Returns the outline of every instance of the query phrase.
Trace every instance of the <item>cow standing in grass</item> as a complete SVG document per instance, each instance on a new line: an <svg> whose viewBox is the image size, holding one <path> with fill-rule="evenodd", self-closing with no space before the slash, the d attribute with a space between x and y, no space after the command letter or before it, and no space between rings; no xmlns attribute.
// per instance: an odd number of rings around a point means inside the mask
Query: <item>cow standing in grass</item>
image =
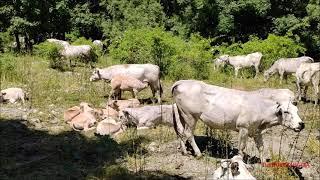
<svg viewBox="0 0 320 180"><path fill-rule="evenodd" d="M160 79L160 70L159 66L151 64L123 64L121 65L115 65L102 69L98 69L98 68L94 70L91 77L90 76L90 81L103 80L110 82L115 76L119 75L123 75L130 76L137 79L141 81L147 81L151 89L153 97L155 97L156 93L158 94L158 102L161 102L162 86L161 88Z"/></svg>
<svg viewBox="0 0 320 180"><path fill-rule="evenodd" d="M304 127L304 123L299 116L297 107L288 101L278 102L250 92L231 89L221 87L207 84L201 81L189 80L182 80L176 82L172 87L172 92L174 100L176 103L180 117L178 118L174 118L175 128L176 132L180 138L182 153L187 154L185 144L187 140L190 143L197 157L202 155L194 139L193 135L198 118L199 119L212 128L233 130L239 132L239 147L240 155L244 156L244 150L246 146L248 137L253 137L259 152L261 161L264 161L263 150L263 143L262 132L270 127L278 125L282 125L291 129L297 132L301 131Z"/></svg>
<svg viewBox="0 0 320 180"><path fill-rule="evenodd" d="M235 71L235 77L239 76L238 75L238 72L241 68L254 66L255 70L255 77L257 77L257 75L259 72L259 67L262 56L262 53L258 52L257 52L246 55L241 55L235 56L223 55L217 58L215 63L215 67L217 65L225 64L223 63L229 64L234 67Z"/></svg>
<svg viewBox="0 0 320 180"><path fill-rule="evenodd" d="M311 63L315 61L310 57L306 56L301 56L303 57L293 58L282 58L274 62L274 63L269 69L264 72L264 81L266 82L273 74L278 73L280 76L280 84L282 84L283 76L287 81L287 74L295 74L299 66L303 63Z"/></svg>

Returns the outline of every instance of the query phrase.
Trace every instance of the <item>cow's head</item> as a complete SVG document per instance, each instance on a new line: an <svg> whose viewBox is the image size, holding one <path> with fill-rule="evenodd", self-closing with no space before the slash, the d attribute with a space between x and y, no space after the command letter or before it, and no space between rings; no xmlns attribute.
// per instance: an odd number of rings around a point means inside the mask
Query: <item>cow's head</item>
<svg viewBox="0 0 320 180"><path fill-rule="evenodd" d="M101 74L101 69L96 68L92 73L91 78L90 76L90 81L94 81L101 80L102 79Z"/></svg>
<svg viewBox="0 0 320 180"><path fill-rule="evenodd" d="M301 119L298 114L298 108L290 102L289 101L287 102L277 103L276 114L280 120L281 124L289 128L294 130L295 132L299 132L304 129L305 126L303 121Z"/></svg>
<svg viewBox="0 0 320 180"><path fill-rule="evenodd" d="M264 82L265 82L269 79L272 74L270 71L267 70L263 72L265 73L263 74L264 78Z"/></svg>
<svg viewBox="0 0 320 180"><path fill-rule="evenodd" d="M138 119L137 119L134 117L128 112L131 110L126 108L119 112L120 119L122 123L128 126L137 126L139 122Z"/></svg>
<svg viewBox="0 0 320 180"><path fill-rule="evenodd" d="M222 62L228 62L230 56L228 55L221 55L221 57L220 55L218 59Z"/></svg>

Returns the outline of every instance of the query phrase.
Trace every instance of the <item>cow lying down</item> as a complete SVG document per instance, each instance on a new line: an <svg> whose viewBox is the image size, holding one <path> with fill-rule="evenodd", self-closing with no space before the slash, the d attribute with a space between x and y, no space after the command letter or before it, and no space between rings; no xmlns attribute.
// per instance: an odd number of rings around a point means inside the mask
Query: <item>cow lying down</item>
<svg viewBox="0 0 320 180"><path fill-rule="evenodd" d="M175 111L176 109L176 104L172 104L174 105L164 105L150 106L146 106L134 108L126 108L122 110L122 114L120 115L120 119L124 122L130 124L132 123L136 125L138 129L144 129L151 128L157 126L161 124L169 126L173 126L173 108L172 110L173 106Z"/></svg>
<svg viewBox="0 0 320 180"><path fill-rule="evenodd" d="M27 99L26 97L26 93L20 88L10 88L2 90L1 89L0 96L0 103L2 102L6 102L15 103L19 101L20 99L23 104L24 104L25 100Z"/></svg>
<svg viewBox="0 0 320 180"><path fill-rule="evenodd" d="M75 106L71 108L70 108L64 112L64 116L65 122L69 124L74 130L79 131L83 130L86 131L90 130L93 127L97 120L96 117L97 117L97 113L95 112L93 108L92 109L88 103L81 102L83 103L80 103L80 106Z"/></svg>
<svg viewBox="0 0 320 180"><path fill-rule="evenodd" d="M96 134L101 135L108 135L115 136L123 132L127 128L121 123L123 122L118 122L116 121L112 118L107 118L98 123L96 130Z"/></svg>
<svg viewBox="0 0 320 180"><path fill-rule="evenodd" d="M248 169L252 169L248 165L244 163L242 157L239 155L237 155L230 159L227 159L221 160L221 164L219 168L214 171L213 178L214 180L218 179L239 180L255 180L256 178L252 176Z"/></svg>

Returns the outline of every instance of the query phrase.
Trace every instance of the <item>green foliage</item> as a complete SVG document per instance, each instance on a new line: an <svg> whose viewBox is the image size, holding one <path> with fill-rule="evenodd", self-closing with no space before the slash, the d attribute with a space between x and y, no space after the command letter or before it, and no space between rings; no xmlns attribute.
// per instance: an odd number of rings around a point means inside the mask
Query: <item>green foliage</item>
<svg viewBox="0 0 320 180"><path fill-rule="evenodd" d="M23 77L22 72L18 70L18 64L17 60L19 60L13 56L6 54L0 54L0 80L1 82L8 81L21 81L22 77Z"/></svg>
<svg viewBox="0 0 320 180"><path fill-rule="evenodd" d="M112 43L110 49L110 55L113 59L118 60L123 63L151 63L159 65L163 75L167 75L172 79L177 80L175 79L188 78L205 79L209 77L209 65L208 61L211 56L209 49L209 42L199 35L193 35L188 42L167 32L160 28L142 28L140 29L131 29L126 31L122 39L117 42Z"/></svg>
<svg viewBox="0 0 320 180"><path fill-rule="evenodd" d="M286 36L278 36L271 33L266 40L262 40L256 37L251 37L251 40L245 43L235 43L229 46L225 45L220 46L213 49L215 51L219 51L219 54L239 55L248 54L254 52L260 52L263 54L261 66L262 70L270 67L274 62L280 58L285 57L296 57L299 55L304 54L306 50L302 44L296 42L292 39Z"/></svg>
<svg viewBox="0 0 320 180"><path fill-rule="evenodd" d="M3 52L8 51L8 47L10 47L10 43L12 43L12 36L10 36L9 32L0 32L0 52Z"/></svg>
<svg viewBox="0 0 320 180"><path fill-rule="evenodd" d="M65 70L66 62L64 62L60 54L60 53L63 48L63 46L48 42L44 42L35 46L35 54L38 54L36 55L44 57L48 59L49 59L49 67L54 69Z"/></svg>

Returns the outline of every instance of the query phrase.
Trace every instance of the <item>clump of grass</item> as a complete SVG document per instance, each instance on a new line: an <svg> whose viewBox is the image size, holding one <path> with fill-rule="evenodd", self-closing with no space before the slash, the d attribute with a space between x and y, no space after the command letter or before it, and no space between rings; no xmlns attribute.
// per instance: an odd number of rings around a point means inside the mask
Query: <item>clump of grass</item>
<svg viewBox="0 0 320 180"><path fill-rule="evenodd" d="M315 156L320 156L320 141L315 138L317 137L312 136L308 139L307 144L307 151L311 154Z"/></svg>

